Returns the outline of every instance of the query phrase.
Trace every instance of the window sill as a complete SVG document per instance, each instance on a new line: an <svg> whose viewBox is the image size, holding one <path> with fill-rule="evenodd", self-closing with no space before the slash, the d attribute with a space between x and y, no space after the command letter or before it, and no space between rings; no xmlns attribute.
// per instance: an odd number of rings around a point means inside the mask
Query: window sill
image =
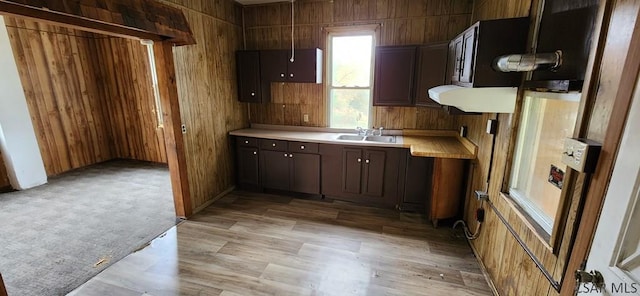
<svg viewBox="0 0 640 296"><path fill-rule="evenodd" d="M514 201L508 193L501 192L500 197L505 201L527 228L531 234L535 237L548 252L553 253L553 247L550 245L551 235L549 234L541 227ZM525 233L518 233L519 236L524 237L529 236Z"/></svg>

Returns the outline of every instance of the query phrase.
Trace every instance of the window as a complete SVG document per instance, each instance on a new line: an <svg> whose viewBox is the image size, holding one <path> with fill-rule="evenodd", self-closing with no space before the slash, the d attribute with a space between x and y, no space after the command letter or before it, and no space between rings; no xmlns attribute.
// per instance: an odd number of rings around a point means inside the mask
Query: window
<svg viewBox="0 0 640 296"><path fill-rule="evenodd" d="M516 143L510 184L509 195L547 234L551 234L558 209L563 185L563 179L567 166L562 163L561 158L565 138L572 138L580 101L580 95L564 95L528 92L525 96L521 120Z"/></svg>
<svg viewBox="0 0 640 296"><path fill-rule="evenodd" d="M335 128L347 128L366 127L370 126L371 118L370 114L372 90L372 69L373 53L375 40L373 31L356 33L352 32L330 33L328 37L329 59L327 71L328 75L329 117L329 126Z"/></svg>

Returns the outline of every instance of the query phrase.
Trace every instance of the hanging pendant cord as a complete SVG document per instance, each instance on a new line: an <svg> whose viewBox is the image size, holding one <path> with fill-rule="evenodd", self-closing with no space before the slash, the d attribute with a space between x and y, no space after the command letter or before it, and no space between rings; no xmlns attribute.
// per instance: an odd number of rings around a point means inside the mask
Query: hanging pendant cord
<svg viewBox="0 0 640 296"><path fill-rule="evenodd" d="M294 62L295 55L294 48L294 1L296 0L291 0L291 55L290 62Z"/></svg>

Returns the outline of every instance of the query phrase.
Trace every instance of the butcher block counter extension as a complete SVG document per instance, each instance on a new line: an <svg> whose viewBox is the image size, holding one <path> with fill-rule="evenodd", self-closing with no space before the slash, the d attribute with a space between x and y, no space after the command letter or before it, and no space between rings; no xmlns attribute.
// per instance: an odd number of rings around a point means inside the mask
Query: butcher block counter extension
<svg viewBox="0 0 640 296"><path fill-rule="evenodd" d="M237 185L244 189L290 191L355 202L399 209L425 212L436 225L438 220L457 216L464 189L466 160L475 159L478 148L467 139L459 137L456 131L398 130L375 130L363 131L300 127L255 125L251 128L229 132L236 145Z"/></svg>

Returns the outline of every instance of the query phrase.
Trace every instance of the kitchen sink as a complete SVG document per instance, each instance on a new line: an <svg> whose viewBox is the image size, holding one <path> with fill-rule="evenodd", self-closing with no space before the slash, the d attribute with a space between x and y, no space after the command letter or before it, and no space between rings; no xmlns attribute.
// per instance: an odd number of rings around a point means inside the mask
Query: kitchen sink
<svg viewBox="0 0 640 296"><path fill-rule="evenodd" d="M376 142L389 143L395 143L396 140L395 136L367 136L363 139L366 141Z"/></svg>
<svg viewBox="0 0 640 296"><path fill-rule="evenodd" d="M357 141L360 141L364 139L365 137L361 135L348 135L344 134L337 137L338 140L342 140Z"/></svg>

